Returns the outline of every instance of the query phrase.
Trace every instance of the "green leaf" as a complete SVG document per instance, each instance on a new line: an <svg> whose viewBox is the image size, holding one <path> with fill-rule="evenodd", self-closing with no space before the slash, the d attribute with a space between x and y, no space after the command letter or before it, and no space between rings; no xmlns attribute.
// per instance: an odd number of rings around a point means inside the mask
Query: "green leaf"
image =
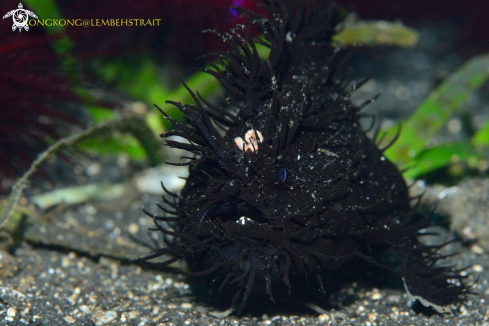
<svg viewBox="0 0 489 326"><path fill-rule="evenodd" d="M167 88L160 79L158 72L158 68L151 56L139 56L137 61L133 58L127 58L123 60L106 62L101 69L101 73L106 81L113 84L116 88L129 94L135 99L142 101L150 108L150 113L147 118L147 123L156 135L172 127L172 125L157 112L152 106L156 104L173 118L179 121L183 121L183 116L181 112L172 105L164 103L169 100L186 104L193 104L192 98L185 87L177 80L174 81L175 89ZM191 90L195 93L199 92L204 97L208 97L215 93L219 89L220 83L212 76L202 72L196 72L184 81Z"/></svg>
<svg viewBox="0 0 489 326"><path fill-rule="evenodd" d="M478 159L479 154L476 148L472 143L466 142L455 142L450 144L443 144L430 149L425 150L418 155L417 158L410 163L413 167L405 172L404 175L407 178L415 178L419 176L459 161L466 161L470 159Z"/></svg>
<svg viewBox="0 0 489 326"><path fill-rule="evenodd" d="M84 151L102 155L126 153L131 159L140 160L146 158L146 152L141 146L136 138L130 135L114 132L110 137L102 139L98 138L94 138L88 139L77 144L77 148Z"/></svg>
<svg viewBox="0 0 489 326"><path fill-rule="evenodd" d="M489 119L488 119L485 124L472 138L472 143L476 145L484 145L489 146Z"/></svg>
<svg viewBox="0 0 489 326"><path fill-rule="evenodd" d="M258 43L255 43L255 46L257 50L259 58L266 61L268 59L270 52L270 48Z"/></svg>
<svg viewBox="0 0 489 326"><path fill-rule="evenodd" d="M340 46L350 46L363 45L372 46L383 45L403 47L414 47L417 43L419 39L419 35L415 29L406 26L399 22L373 21L358 21L352 23L346 24L342 30L333 36L333 42Z"/></svg>
<svg viewBox="0 0 489 326"><path fill-rule="evenodd" d="M101 107L94 106L90 106L89 108L88 106L88 111L91 118L97 123L115 118L118 114L112 110Z"/></svg>
<svg viewBox="0 0 489 326"><path fill-rule="evenodd" d="M39 20L48 19L55 19L59 20L59 19L63 18L55 2L51 0L26 0L22 1L39 17ZM48 34L52 34L64 31L65 27L58 24L54 24L50 23L51 26L44 25L44 29Z"/></svg>
<svg viewBox="0 0 489 326"><path fill-rule="evenodd" d="M53 22L63 19L63 17L55 2L51 0L25 0L25 2L30 9L39 17L37 27L43 28L47 34L60 34L65 31L65 27ZM66 54L71 52L73 48L73 45L70 39L64 35L64 38L54 40L51 45L57 54ZM72 72L76 64L75 59L70 56L61 59L66 70Z"/></svg>
<svg viewBox="0 0 489 326"><path fill-rule="evenodd" d="M465 102L489 77L489 55L483 55L471 59L464 64L445 81L432 92L429 96L418 108L412 116L405 120L402 124L402 131L399 138L390 148L385 151L385 155L392 161L401 166L405 166L410 165L411 160L419 155L424 150L429 139L436 135L454 112L461 107ZM386 141L393 138L397 130L397 125L386 130L387 136Z"/></svg>
<svg viewBox="0 0 489 326"><path fill-rule="evenodd" d="M108 200L121 197L124 192L124 184L90 184L88 185L64 188L52 191L39 195L33 196L31 200L41 209L46 209L55 205L64 204L73 205L82 203L93 200Z"/></svg>

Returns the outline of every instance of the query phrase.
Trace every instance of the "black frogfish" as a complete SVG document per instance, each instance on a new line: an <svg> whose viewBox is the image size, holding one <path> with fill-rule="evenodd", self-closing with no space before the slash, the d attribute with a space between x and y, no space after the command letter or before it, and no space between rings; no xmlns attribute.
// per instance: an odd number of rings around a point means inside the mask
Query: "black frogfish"
<svg viewBox="0 0 489 326"><path fill-rule="evenodd" d="M292 276L313 275L318 290L324 292L322 278L339 269L348 269L356 257L379 266L369 251L372 245L394 249L401 256L403 284L410 295L442 312L449 311L471 291L461 274L450 267L441 267L435 264L442 257L438 254L439 246L428 246L418 241L418 231L426 225L426 219L414 222L413 215L416 205L411 206L405 181L395 165L385 158L373 140L369 139L359 125L362 107L351 104L350 97L359 84L345 80L338 72L345 56L330 42L339 21L337 9L327 1L257 0L265 15L235 8L249 22L219 35L229 48L227 52L215 53L215 61L202 70L216 77L228 92L227 103L238 110L236 114L214 105L188 89L195 103L188 105L168 101L184 113L187 124L178 123L162 112L176 128L162 137L179 136L187 139L185 143L166 138L167 145L193 153L185 162L172 164L189 165L189 176L180 195L166 191L162 217L146 212L155 221L155 230L174 237L174 243L169 243L142 259L149 260L166 254L174 257L157 265L167 265L185 258L191 270L188 274L194 276L211 276L221 284L220 289L235 285L236 293L233 303L240 298L239 316L255 285L262 284L273 302L273 286L285 286L292 294L296 285ZM256 44L266 45L270 50L266 60L259 58ZM256 29L262 33L262 37L254 38L249 29ZM162 221L174 224L172 230L162 227Z"/></svg>

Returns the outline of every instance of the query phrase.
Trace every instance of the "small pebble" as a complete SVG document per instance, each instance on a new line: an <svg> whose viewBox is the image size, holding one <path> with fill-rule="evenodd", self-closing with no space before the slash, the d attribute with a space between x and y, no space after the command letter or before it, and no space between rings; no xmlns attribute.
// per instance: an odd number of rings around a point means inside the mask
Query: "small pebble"
<svg viewBox="0 0 489 326"><path fill-rule="evenodd" d="M79 307L80 311L82 311L84 313L88 313L90 311L90 307L87 305L80 305Z"/></svg>
<svg viewBox="0 0 489 326"><path fill-rule="evenodd" d="M194 306L190 303L183 303L179 306L183 309L189 309L193 307Z"/></svg>
<svg viewBox="0 0 489 326"><path fill-rule="evenodd" d="M88 204L85 206L85 210L87 214L91 215L95 215L97 213L97 209L92 205Z"/></svg>
<svg viewBox="0 0 489 326"><path fill-rule="evenodd" d="M140 311L130 311L128 314L129 319L134 319L138 317L140 313L138 312Z"/></svg>
<svg viewBox="0 0 489 326"><path fill-rule="evenodd" d="M209 312L209 315L219 319L225 318L229 316L234 310L233 308L229 308L228 310L224 311L213 311Z"/></svg>
<svg viewBox="0 0 489 326"><path fill-rule="evenodd" d="M471 250L476 254L482 255L483 253L484 255L484 250L479 246L476 244L475 244L471 246Z"/></svg>
<svg viewBox="0 0 489 326"><path fill-rule="evenodd" d="M12 308L12 307L7 310L7 315L13 317L15 317L17 313L17 309L16 308Z"/></svg>
<svg viewBox="0 0 489 326"><path fill-rule="evenodd" d="M100 311L100 310L95 312L92 316L92 321L96 324L94 325L98 326L105 324L108 324L113 321L117 318L117 313L114 311Z"/></svg>
<svg viewBox="0 0 489 326"><path fill-rule="evenodd" d="M371 295L371 299L374 300L379 300L383 298L383 295L379 292L375 292Z"/></svg>
<svg viewBox="0 0 489 326"><path fill-rule="evenodd" d="M134 235L135 234L139 231L139 227L138 224L134 223L131 223L129 226L128 230L129 232L130 233Z"/></svg>
<svg viewBox="0 0 489 326"><path fill-rule="evenodd" d="M319 314L319 318L318 316L320 322L325 322L329 321L330 317L328 314L321 314L320 316Z"/></svg>
<svg viewBox="0 0 489 326"><path fill-rule="evenodd" d="M68 323L75 323L76 321L73 317L69 316L65 316L67 317L64 317L64 320Z"/></svg>
<svg viewBox="0 0 489 326"><path fill-rule="evenodd" d="M62 264L61 264L63 268L66 268L71 265L71 260L66 256L65 255L62 259Z"/></svg>
<svg viewBox="0 0 489 326"><path fill-rule="evenodd" d="M368 316L369 321L374 322L377 318L377 313L369 313Z"/></svg>
<svg viewBox="0 0 489 326"><path fill-rule="evenodd" d="M480 273L484 271L484 268L480 265L476 265L478 264L474 265L473 264L472 269L475 273L476 272Z"/></svg>
<svg viewBox="0 0 489 326"><path fill-rule="evenodd" d="M477 234L473 228L469 226L466 227L462 229L462 233L467 239L471 240L475 240L477 238Z"/></svg>

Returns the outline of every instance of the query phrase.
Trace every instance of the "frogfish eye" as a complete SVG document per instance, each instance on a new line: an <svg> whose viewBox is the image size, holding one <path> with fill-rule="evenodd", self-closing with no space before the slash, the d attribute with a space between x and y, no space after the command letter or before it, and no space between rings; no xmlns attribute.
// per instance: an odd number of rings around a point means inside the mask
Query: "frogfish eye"
<svg viewBox="0 0 489 326"><path fill-rule="evenodd" d="M282 183L283 182L285 182L287 176L287 172L285 168L280 168L277 172L277 180Z"/></svg>

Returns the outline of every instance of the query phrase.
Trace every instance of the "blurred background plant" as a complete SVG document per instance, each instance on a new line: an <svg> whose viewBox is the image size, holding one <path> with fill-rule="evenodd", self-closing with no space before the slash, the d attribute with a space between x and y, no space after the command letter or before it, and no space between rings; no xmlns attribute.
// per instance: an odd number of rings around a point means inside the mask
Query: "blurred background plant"
<svg viewBox="0 0 489 326"><path fill-rule="evenodd" d="M211 75L190 71L189 67L203 67L205 60L194 62L195 58L212 50L226 49L219 37L211 33L199 34L203 30L211 29L222 33L241 22L231 5L257 9L252 0L170 1L98 1L28 0L23 4L40 18L95 19L161 19L158 27L66 27L58 26L32 27L28 32L12 33L10 20L2 20L0 46L0 97L4 105L0 112L0 140L2 144L0 170L1 188L4 195L8 194L15 180L27 171L37 155L46 149L53 152L68 144L72 148L61 155L69 162L72 152L96 156L122 156L133 162L141 169L161 164L166 156L157 136L172 127L151 105L157 104L174 119L182 121L181 113L172 106L163 104L167 99L190 104L192 100L185 88L176 81L182 76L187 85L212 103L226 106L220 99L223 91ZM489 115L478 116L477 125L457 116L481 88L486 89L489 70L488 44L489 20L481 18L485 2L409 1L399 1L394 5L383 0L371 1L367 7L362 1L347 0L343 2L346 21L333 40L340 47L359 46L360 56L373 49L396 48L415 49L419 44L419 33L406 25L422 30L428 23L448 24L460 34L450 45L460 49L458 69L445 75L435 82L434 89L410 116L380 124L380 133L386 143L394 137L397 121L403 125L399 140L386 152L386 156L403 168L411 166L405 173L406 178L419 178L447 182L474 175L488 175ZM443 128L456 129L465 136L458 140L438 135ZM0 6L4 13L17 8L17 1L6 0ZM52 171L41 169L40 177L52 178ZM479 23L476 30L468 25L469 18ZM61 146L56 142L68 136L73 138ZM402 19L405 25L399 21L389 22L377 19ZM347 15L347 11L357 11L359 16ZM266 55L267 48L260 48L261 55Z"/></svg>

